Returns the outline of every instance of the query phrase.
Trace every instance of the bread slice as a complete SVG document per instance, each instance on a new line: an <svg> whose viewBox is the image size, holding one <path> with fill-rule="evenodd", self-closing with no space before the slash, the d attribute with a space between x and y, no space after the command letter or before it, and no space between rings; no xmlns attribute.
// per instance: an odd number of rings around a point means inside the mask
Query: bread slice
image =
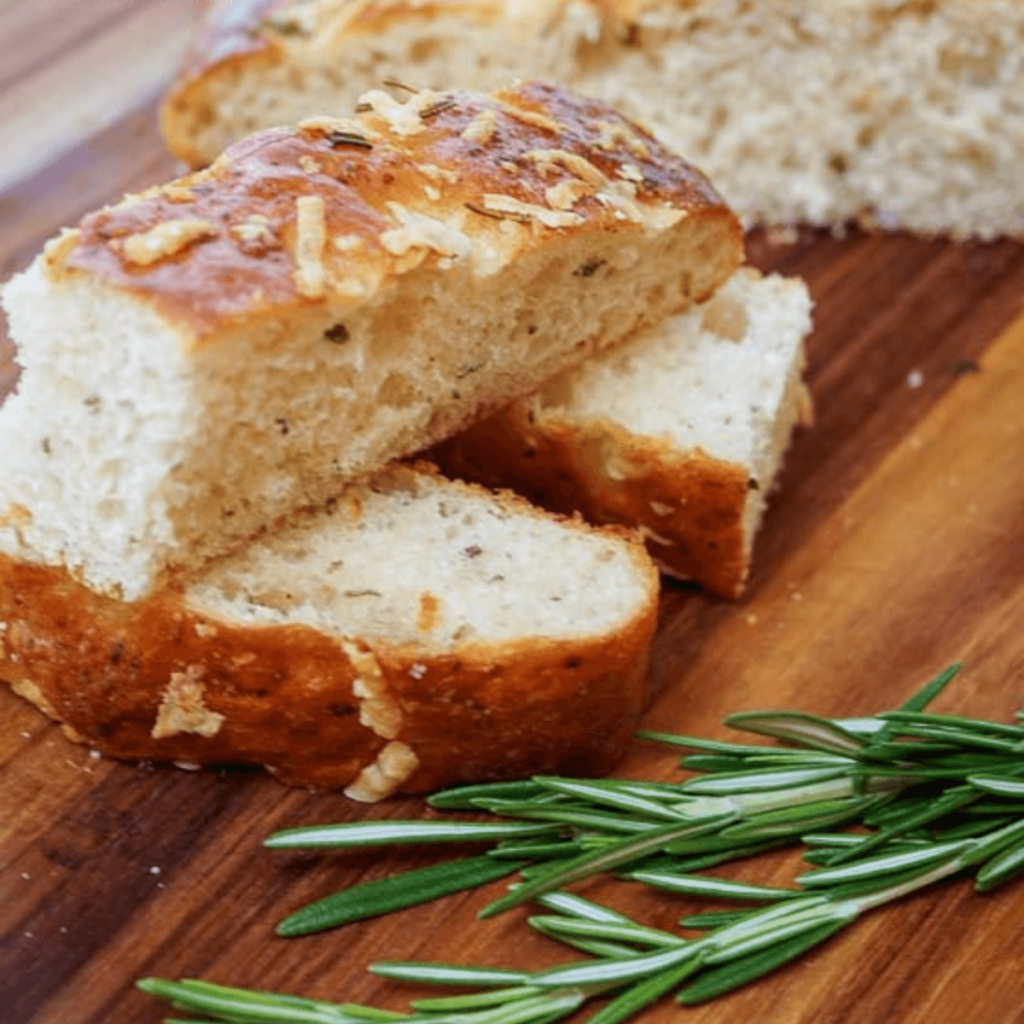
<svg viewBox="0 0 1024 1024"><path fill-rule="evenodd" d="M342 483L447 435L485 411L532 390L556 372L713 291L743 258L739 225L703 176L611 109L542 84L524 84L492 95L416 93L400 103L382 92L368 94L355 120L318 117L241 142L207 170L95 213L57 240L3 292L22 372L17 392L0 410L0 552L69 569L93 589L134 600L159 587L171 569L194 567L297 507L325 501Z"/></svg>
<svg viewBox="0 0 1024 1024"><path fill-rule="evenodd" d="M810 418L810 399L801 377L804 360L803 342L811 327L809 294L802 281L741 269L709 302L662 324L614 351L597 355L582 367L559 376L539 391L436 447L429 455L447 472L493 486L511 487L538 503L561 512L580 510L590 521L639 527L657 564L670 576L695 580L723 597L738 598L748 575L754 539L794 427Z"/></svg>
<svg viewBox="0 0 1024 1024"><path fill-rule="evenodd" d="M129 604L90 591L62 570L0 557L0 676L81 740L111 756L202 764L261 763L286 783L332 788L343 786L356 799L375 800L396 791L424 791L448 784L544 772L599 773L610 770L627 749L642 704L648 648L656 623L658 574L638 541L624 534L555 519L517 498L446 480L421 470L397 466L347 488L338 499L214 563L175 589Z"/></svg>
<svg viewBox="0 0 1024 1024"><path fill-rule="evenodd" d="M546 77L610 103L643 123L705 170L746 222L836 224L854 220L869 226L984 238L1024 234L1024 179L1019 170L1024 144L1024 4L1015 0L887 0L802 4L787 0L543 0L525 5L508 0L465 0L409 4L401 0L270 0L219 3L163 109L163 131L173 152L197 166L212 159L227 142L264 125L294 121L312 110L331 110L391 75L418 87L445 83L480 89L519 77Z"/></svg>

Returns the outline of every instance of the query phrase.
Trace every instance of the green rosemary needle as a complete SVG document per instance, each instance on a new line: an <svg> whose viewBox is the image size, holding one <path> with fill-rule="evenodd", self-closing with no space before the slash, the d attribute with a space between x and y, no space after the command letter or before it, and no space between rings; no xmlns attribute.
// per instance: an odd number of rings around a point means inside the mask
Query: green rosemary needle
<svg viewBox="0 0 1024 1024"><path fill-rule="evenodd" d="M680 1003L700 1003L748 983L817 947L870 911L954 875L976 871L975 889L985 893L1024 872L1024 727L928 713L924 709L958 672L954 664L893 711L864 718L830 719L799 712L752 712L729 717L728 724L790 744L779 748L644 731L642 737L692 751L681 763L701 776L680 784L618 779L584 780L555 777L463 787L436 794L429 802L433 808L489 812L519 821L385 821L292 829L272 835L265 844L276 849L357 847L396 843L492 842L486 853L353 887L301 910L278 926L281 934L300 934L386 912L481 884L518 870L522 879L479 913L484 918L533 900L550 912L529 917L530 927L590 957L541 971L414 962L376 963L369 969L382 977L419 983L469 987L476 992L415 1001L412 1016L189 981L142 980L140 988L209 1019L237 1024L361 1024L402 1020L420 1024L548 1024L567 1016L592 997L611 994L589 1024L618 1024L674 989ZM689 915L679 925L699 931L697 939L657 929L562 888L601 872L687 898L733 899L764 904L757 908ZM796 878L796 888L769 887L693 873L698 870L799 842L812 869ZM860 831L835 831L854 824Z"/></svg>

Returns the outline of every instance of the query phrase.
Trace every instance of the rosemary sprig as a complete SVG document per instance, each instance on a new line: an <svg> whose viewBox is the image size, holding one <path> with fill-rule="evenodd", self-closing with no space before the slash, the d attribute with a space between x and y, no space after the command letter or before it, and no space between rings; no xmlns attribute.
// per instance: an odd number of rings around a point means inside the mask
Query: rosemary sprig
<svg viewBox="0 0 1024 1024"><path fill-rule="evenodd" d="M280 934L302 934L460 891L518 870L524 880L479 913L487 917L534 899L550 912L528 918L531 927L591 957L538 972L417 962L377 963L369 969L384 978L477 989L471 993L416 1001L409 1015L184 981L143 980L139 987L211 1020L258 1024L355 1024L401 1020L422 1024L546 1024L564 1017L592 998L613 995L590 1019L591 1024L618 1024L673 989L685 1004L701 1002L753 981L830 939L866 912L957 874L975 871L978 892L994 889L1024 870L1024 726L927 713L924 708L951 680L960 666L952 666L894 711L857 719L827 719L799 712L753 712L730 717L729 724L794 746L772 747L645 732L644 737L693 751L681 764L703 774L682 784L615 779L583 780L552 777L455 789L430 798L431 807L448 810L486 810L514 821L374 822L287 830L266 840L270 848L349 847L394 843L493 842L487 853L359 885L299 911L280 925ZM608 871L668 893L762 903L760 908L690 915L679 923L700 933L697 939L650 927L562 888L566 885ZM801 841L812 869L796 878L796 889L762 886L694 874L697 870ZM834 831L840 825L859 825L859 832Z"/></svg>

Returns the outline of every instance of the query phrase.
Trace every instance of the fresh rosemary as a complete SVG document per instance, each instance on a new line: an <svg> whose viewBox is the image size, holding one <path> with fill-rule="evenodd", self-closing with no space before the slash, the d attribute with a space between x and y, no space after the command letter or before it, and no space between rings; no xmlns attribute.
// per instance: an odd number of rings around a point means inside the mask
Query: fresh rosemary
<svg viewBox="0 0 1024 1024"><path fill-rule="evenodd" d="M495 841L487 853L356 886L302 909L278 926L282 935L307 934L485 884L518 869L523 880L479 913L489 917L532 899L549 911L527 919L532 928L590 956L586 959L538 972L418 962L382 962L369 969L382 977L479 991L416 1001L407 1015L270 993L226 988L199 981L141 980L138 987L209 1020L263 1024L359 1024L400 1020L427 1024L550 1024L595 998L608 996L588 1024L617 1024L673 990L684 1005L706 1001L753 981L826 941L866 912L950 876L974 870L976 890L987 893L1024 870L1024 726L925 713L924 708L954 678L958 665L941 674L895 711L861 719L831 720L794 712L735 714L727 724L789 743L788 747L736 744L646 731L642 737L694 751L682 759L682 767L704 773L681 783L539 777L522 782L462 787L429 798L434 809L484 811L519 821L488 823L453 821L359 823L294 829L269 837L271 848L363 846L388 843ZM754 906L685 917L679 923L695 937L655 929L563 889L570 883L607 871L665 892L733 901ZM793 888L768 887L695 874L697 870L801 841L812 869L798 877Z"/></svg>

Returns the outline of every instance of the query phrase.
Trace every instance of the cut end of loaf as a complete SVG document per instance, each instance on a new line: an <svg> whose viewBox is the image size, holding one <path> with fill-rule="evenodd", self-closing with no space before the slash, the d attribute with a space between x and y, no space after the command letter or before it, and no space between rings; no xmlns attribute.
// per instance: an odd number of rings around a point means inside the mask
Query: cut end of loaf
<svg viewBox="0 0 1024 1024"><path fill-rule="evenodd" d="M657 616L657 573L639 544L621 535L552 519L522 502L399 466L351 488L327 510L302 515L274 534L211 566L180 595L171 591L137 603L114 601L76 584L62 571L0 556L0 676L95 748L111 756L196 764L263 763L283 782L322 788L352 787L358 799L379 799L394 791L424 791L444 785L542 772L584 774L608 771L625 754L643 701L648 651Z"/></svg>
<svg viewBox="0 0 1024 1024"><path fill-rule="evenodd" d="M986 238L1024 235L1024 198L1018 161L1024 146L1023 6L1015 0L945 0L933 3L894 3L883 0L796 7L787 0L753 3L725 0L561 5L496 8L488 3L419 8L367 0L348 5L340 20L332 3L303 5L306 17L286 31L272 21L254 30L260 52L249 55L212 43L198 47L194 62L164 106L164 132L172 149L198 165L213 159L228 142L268 125L295 120L310 110L334 110L389 76L427 86L451 85L487 89L518 77L548 77L609 103L643 122L705 170L748 223L841 225L852 220L869 227Z"/></svg>
<svg viewBox="0 0 1024 1024"><path fill-rule="evenodd" d="M0 430L13 441L0 487L0 551L73 570L90 586L132 600L149 592L175 571L192 569L299 506L323 502L344 482L446 436L479 415L527 393L558 371L713 291L743 257L738 223L700 174L608 108L544 84L526 84L486 97L422 92L401 103L378 93L354 121L322 117L242 143L210 169L96 213L60 240L7 289L5 300L24 369L17 396L0 411ZM12 523L13 509L29 507L29 520Z"/></svg>
<svg viewBox="0 0 1024 1024"><path fill-rule="evenodd" d="M448 472L495 486L510 486L543 505L560 511L581 510L589 520L640 527L656 562L670 575L695 580L722 596L738 597L748 574L753 542L794 428L805 414L803 341L810 330L810 299L802 282L741 269L710 301L553 380L534 398L525 400L443 444L431 454Z"/></svg>

